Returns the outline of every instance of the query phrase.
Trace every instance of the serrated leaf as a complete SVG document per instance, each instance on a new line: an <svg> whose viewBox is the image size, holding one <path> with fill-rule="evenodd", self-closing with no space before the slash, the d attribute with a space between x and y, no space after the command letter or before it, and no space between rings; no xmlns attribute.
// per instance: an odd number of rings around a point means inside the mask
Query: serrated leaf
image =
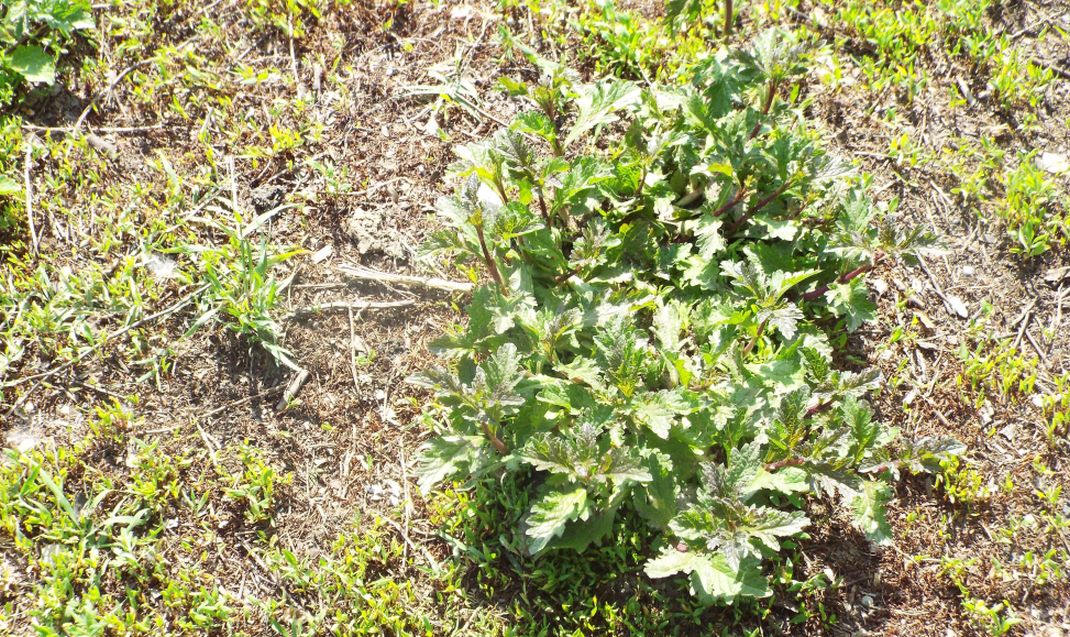
<svg viewBox="0 0 1070 637"><path fill-rule="evenodd" d="M445 479L466 470L479 454L486 441L484 437L451 435L433 438L422 447L419 459L418 485L422 493L427 494L436 485Z"/></svg>
<svg viewBox="0 0 1070 637"><path fill-rule="evenodd" d="M532 506L531 511L526 520L527 527L526 535L532 539L528 549L531 555L537 554L547 547L549 542L563 533L568 522L584 516L587 510L587 492L585 488L580 487L567 491L552 491L544 496Z"/></svg>
<svg viewBox="0 0 1070 637"><path fill-rule="evenodd" d="M646 459L645 464L651 479L644 489L636 493L635 502L640 515L648 521L661 527L667 526L669 522L677 513L677 480L679 476L674 470L673 464L668 454L658 451L653 451Z"/></svg>
<svg viewBox="0 0 1070 637"><path fill-rule="evenodd" d="M681 396L675 392L667 390L662 390L656 393L641 395L633 404L633 411L636 421L645 426L657 436L664 439L668 438L672 427L677 421L679 416L690 412L692 406Z"/></svg>
<svg viewBox="0 0 1070 637"><path fill-rule="evenodd" d="M876 305L869 298L868 288L857 278L846 284L832 283L825 295L829 307L836 315L846 319L848 331L856 331L863 323L873 321L876 317Z"/></svg>
<svg viewBox="0 0 1070 637"><path fill-rule="evenodd" d="M517 386L524 377L524 371L521 364L516 345L512 343L506 343L491 355L479 368L485 373L485 384L488 390L495 396L503 400L508 396L511 400L516 398L513 394Z"/></svg>
<svg viewBox="0 0 1070 637"><path fill-rule="evenodd" d="M871 481L865 481L852 503L852 510L855 524L866 536L870 541L877 545L885 545L890 543L892 539L892 532L886 518L886 503L891 499L892 493L891 488L883 482Z"/></svg>
<svg viewBox="0 0 1070 637"><path fill-rule="evenodd" d="M760 323L765 322L769 328L775 328L785 339L790 340L794 339L797 329L798 322L805 318L802 312L795 304L788 304L774 309L761 311L755 316Z"/></svg>
<svg viewBox="0 0 1070 637"><path fill-rule="evenodd" d="M800 511L785 511L768 507L757 507L756 519L745 529L750 539L757 540L770 550L776 552L781 549L777 538L793 536L801 532L810 524L810 520Z"/></svg>
<svg viewBox="0 0 1070 637"><path fill-rule="evenodd" d="M659 306L654 314L652 328L657 342L665 352L675 352L679 350L681 341L681 332L688 327L688 309L685 304L678 302L671 302Z"/></svg>
<svg viewBox="0 0 1070 637"><path fill-rule="evenodd" d="M751 484L757 489L765 489L785 494L809 492L810 488L809 480L805 470L798 467L785 467L771 473L762 468Z"/></svg>
<svg viewBox="0 0 1070 637"><path fill-rule="evenodd" d="M613 508L609 510L591 515L589 519L571 522L568 526L568 532L552 540L548 545L548 549L568 549L576 551L583 551L589 546L600 541L610 535L616 517L617 509Z"/></svg>
<svg viewBox="0 0 1070 637"><path fill-rule="evenodd" d="M581 96L576 100L577 116L564 141L566 147L573 143L595 128L617 121L616 111L626 108L638 102L640 97L640 89L630 82L622 80L606 80L581 90Z"/></svg>
<svg viewBox="0 0 1070 637"><path fill-rule="evenodd" d="M711 215L704 215L699 218L694 232L698 247L698 254L707 261L713 260L716 256L726 248L726 243L721 231L723 221Z"/></svg>
<svg viewBox="0 0 1070 637"><path fill-rule="evenodd" d="M759 569L757 559L744 559L735 570L730 566L724 556L719 554L711 555L692 551L682 552L670 547L664 550L660 556L647 562L643 570L649 578L662 578L681 573L690 575L691 592L705 602L721 601L730 604L738 598L760 598L770 594L767 581Z"/></svg>

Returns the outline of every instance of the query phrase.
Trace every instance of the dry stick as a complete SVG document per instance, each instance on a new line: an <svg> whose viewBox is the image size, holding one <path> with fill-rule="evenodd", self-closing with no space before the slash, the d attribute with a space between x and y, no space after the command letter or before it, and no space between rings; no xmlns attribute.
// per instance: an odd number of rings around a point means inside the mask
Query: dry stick
<svg viewBox="0 0 1070 637"><path fill-rule="evenodd" d="M425 547L416 545L410 538L404 529L398 523L388 516L380 514L379 517L395 529L401 536L405 544L415 553L420 552L429 563L433 571L437 572L441 569L441 565L437 562L429 551Z"/></svg>
<svg viewBox="0 0 1070 637"><path fill-rule="evenodd" d="M352 377L354 390L354 395L359 395L359 384L356 363L356 349L354 343L356 337L355 332L355 321L353 307L347 307L348 320L350 335L349 347L350 353L350 369Z"/></svg>
<svg viewBox="0 0 1070 637"><path fill-rule="evenodd" d="M277 411L281 411L286 408L289 403L295 398L297 393L308 379L310 372L306 369L301 369L285 388L282 396L275 406Z"/></svg>
<svg viewBox="0 0 1070 637"><path fill-rule="evenodd" d="M1032 310L1037 302L1037 298L1035 297L1019 316L1015 323L1020 325L1017 335L1012 344L1014 348L1017 348L1021 341L1024 332L1028 324L1032 314Z"/></svg>
<svg viewBox="0 0 1070 637"><path fill-rule="evenodd" d="M288 17L289 22L288 27L289 52L291 61L292 71L296 87L296 92L298 99L304 98L305 88L299 76L299 68L295 52L293 33L292 14Z"/></svg>
<svg viewBox="0 0 1070 637"><path fill-rule="evenodd" d="M151 62L151 59L145 59L130 66L123 70L109 85L103 93L103 97L107 98L122 79L129 73L138 68ZM82 124L92 109L97 105L99 95L94 97L82 112L72 128L70 133L73 135L77 134Z"/></svg>
<svg viewBox="0 0 1070 637"><path fill-rule="evenodd" d="M352 264L341 264L337 268L341 273L351 278L363 281L371 281L389 285L399 285L424 288L444 291L468 293L472 291L475 286L468 282L451 280L435 277L421 277L384 272Z"/></svg>
<svg viewBox="0 0 1070 637"><path fill-rule="evenodd" d="M382 302L361 300L353 301L343 301L329 302L298 309L290 312L281 319L285 321L301 316L330 311L346 310L350 312L354 310L361 311L368 309L385 309L410 306L414 304L414 300L406 300Z"/></svg>
<svg viewBox="0 0 1070 637"><path fill-rule="evenodd" d="M1040 358L1044 364L1046 368L1048 364L1048 359L1046 354L1036 341L1035 341L1033 337L1026 328L1025 333L1026 339L1037 353Z"/></svg>
<svg viewBox="0 0 1070 637"><path fill-rule="evenodd" d="M946 307L953 310L954 306L948 298L943 292L941 287L934 276L925 263L922 257L919 254L918 259L919 265L926 274L932 284L935 292L940 299L944 302Z"/></svg>
<svg viewBox="0 0 1070 637"><path fill-rule="evenodd" d="M407 466L404 444L399 444L399 457L402 481L404 502L403 507L403 524L404 534L408 535L411 522L411 510L412 506Z"/></svg>
<svg viewBox="0 0 1070 637"><path fill-rule="evenodd" d="M255 401L259 399L265 398L284 390L286 386L281 384L252 396L247 396L216 408L208 412L201 416L202 419L207 419L229 410ZM147 430L139 433L142 435L152 435L170 432L179 428L183 425L175 425Z"/></svg>
<svg viewBox="0 0 1070 637"><path fill-rule="evenodd" d="M164 127L163 122L151 125L123 127L105 127L89 126L90 130L97 132L118 134L123 133L137 133L160 129ZM75 130L73 126L61 127L56 127L42 126L30 124L23 124L22 128L27 130L44 132L71 133Z"/></svg>
<svg viewBox="0 0 1070 637"><path fill-rule="evenodd" d="M25 142L26 147L24 167L24 179L25 201L26 212L31 239L32 252L36 255L38 250L39 241L34 222L31 172L32 152L32 138L28 138Z"/></svg>
<svg viewBox="0 0 1070 637"><path fill-rule="evenodd" d="M73 359L56 368L34 375L2 383L0 388L8 388L17 386L26 382L46 379L64 370L81 361L84 357L100 348L109 341L119 337L136 328L175 312L191 302L194 297L208 288L209 284L204 284L191 292L169 307L143 318L108 335L97 344L89 348Z"/></svg>

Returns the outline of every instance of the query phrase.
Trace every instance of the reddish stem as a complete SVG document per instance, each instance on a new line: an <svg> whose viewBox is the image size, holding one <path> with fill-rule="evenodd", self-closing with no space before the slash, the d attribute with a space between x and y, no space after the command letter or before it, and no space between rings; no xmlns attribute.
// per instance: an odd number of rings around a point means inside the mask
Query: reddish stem
<svg viewBox="0 0 1070 637"><path fill-rule="evenodd" d="M547 226L547 228L551 228L552 226L545 201L542 188L541 186L537 188L538 196L538 200L541 214Z"/></svg>
<svg viewBox="0 0 1070 637"><path fill-rule="evenodd" d="M745 184L738 189L736 194L720 207L711 213L713 217L718 217L722 215L741 201L745 196L748 190Z"/></svg>
<svg viewBox="0 0 1070 637"><path fill-rule="evenodd" d="M792 466L800 466L805 464L805 460L797 457L790 457L792 458L787 458L765 465L765 470L769 472L775 471L781 468Z"/></svg>
<svg viewBox="0 0 1070 637"><path fill-rule="evenodd" d="M770 110L778 88L779 80L771 80L768 86L766 97L761 110L761 115L764 117ZM749 139L753 139L757 135L761 128L762 121L762 117L760 117L750 132Z"/></svg>
<svg viewBox="0 0 1070 637"><path fill-rule="evenodd" d="M884 260L885 254L877 254L873 263L862 265L838 277L837 282L841 284L848 283L855 278L871 271ZM816 289L803 294L801 298L805 301L812 301L818 299L829 290L829 285L823 285Z"/></svg>
<svg viewBox="0 0 1070 637"><path fill-rule="evenodd" d="M752 350L765 331L767 320L762 322L759 326L755 335L742 352L743 356L748 355Z"/></svg>
<svg viewBox="0 0 1070 637"><path fill-rule="evenodd" d="M508 447L499 437L492 432L486 422L481 423L483 431L497 451L503 455L508 453Z"/></svg>
<svg viewBox="0 0 1070 637"><path fill-rule="evenodd" d="M814 406L809 408L805 413L804 417L810 417L828 410L833 404L831 400L820 403Z"/></svg>
<svg viewBox="0 0 1070 637"><path fill-rule="evenodd" d="M482 223L476 225L476 229L479 242L485 262L492 278L498 286L503 296L509 296L508 290L504 283L496 264L488 249L485 238Z"/></svg>
<svg viewBox="0 0 1070 637"><path fill-rule="evenodd" d="M788 179L775 190L752 206L726 230L726 235L732 235L755 214L761 210L781 195L792 184L792 180Z"/></svg>

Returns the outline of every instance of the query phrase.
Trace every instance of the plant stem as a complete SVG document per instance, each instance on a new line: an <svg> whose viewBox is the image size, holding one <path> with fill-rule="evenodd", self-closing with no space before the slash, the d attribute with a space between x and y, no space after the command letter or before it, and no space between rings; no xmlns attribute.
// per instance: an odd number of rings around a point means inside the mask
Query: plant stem
<svg viewBox="0 0 1070 637"><path fill-rule="evenodd" d="M579 268L574 268L570 270L555 277L554 281L557 285L563 283L578 273Z"/></svg>
<svg viewBox="0 0 1070 637"><path fill-rule="evenodd" d="M790 457L774 462L770 463L764 466L766 471L771 472L786 467L793 466L800 466L805 464L805 460L797 457Z"/></svg>
<svg viewBox="0 0 1070 637"><path fill-rule="evenodd" d="M508 453L508 447L498 436L491 431L487 423L485 421L481 423L482 429L485 434L499 453L504 455Z"/></svg>
<svg viewBox="0 0 1070 637"><path fill-rule="evenodd" d="M747 221L754 215L781 195L792 184L793 180L789 179L768 195L754 204L738 219L726 230L726 235L732 235Z"/></svg>
<svg viewBox="0 0 1070 637"><path fill-rule="evenodd" d="M759 324L757 331L755 335L742 352L743 356L747 355L751 352L758 341L762 336L765 330L768 319Z"/></svg>
<svg viewBox="0 0 1070 637"><path fill-rule="evenodd" d="M885 257L884 253L878 253L875 257L873 262L868 264L864 264L846 273L837 278L837 282L841 284L849 283L852 280L862 275L871 271L882 262ZM829 290L830 285L824 285L816 289L803 294L801 298L805 301L813 301L820 297Z"/></svg>
<svg viewBox="0 0 1070 637"><path fill-rule="evenodd" d="M779 80L771 79L768 85L766 97L761 110L761 115L749 134L749 139L753 139L757 135L761 128L762 118L769 113L779 85Z"/></svg>
<svg viewBox="0 0 1070 637"><path fill-rule="evenodd" d="M828 410L833 404L831 400L829 400L820 403L814 406L809 408L805 413L805 417L810 417Z"/></svg>
<svg viewBox="0 0 1070 637"><path fill-rule="evenodd" d="M733 12L734 14L733 0L725 0L724 9L724 36L727 37L731 36L733 28Z"/></svg>
<svg viewBox="0 0 1070 637"><path fill-rule="evenodd" d="M492 278L498 286L503 296L509 296L508 290L504 283L496 264L488 249L486 242L482 222L476 225L477 235L485 262Z"/></svg>
<svg viewBox="0 0 1070 637"><path fill-rule="evenodd" d="M737 193L721 206L710 214L715 217L718 217L722 215L741 201L747 192L747 185L742 185L737 191Z"/></svg>
<svg viewBox="0 0 1070 637"><path fill-rule="evenodd" d="M537 189L539 206L541 214L548 228L552 228L552 224L550 219L543 192L543 187L538 185Z"/></svg>

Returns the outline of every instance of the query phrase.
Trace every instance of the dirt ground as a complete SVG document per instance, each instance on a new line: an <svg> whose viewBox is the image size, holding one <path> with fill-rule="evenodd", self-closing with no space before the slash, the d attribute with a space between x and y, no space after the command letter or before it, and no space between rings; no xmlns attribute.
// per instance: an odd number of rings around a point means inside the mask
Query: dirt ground
<svg viewBox="0 0 1070 637"><path fill-rule="evenodd" d="M299 245L309 251L287 264L294 277L285 301L285 344L309 374L289 409L276 408L281 391L295 375L229 333L205 331L183 340L184 321L160 321L158 337L174 343L179 354L173 374L154 387L136 380L117 353L70 367L36 387L0 427L11 445L28 437L68 445L88 431L82 405L137 394L136 436L157 442L162 454L255 441L293 482L280 488L269 532L278 545L315 559L358 516L379 515L412 550L446 561L450 554L415 487L414 456L426 433L419 418L424 397L404 380L429 361L428 342L458 319L462 296L348 277L342 266L358 265L384 272L459 277L455 272L434 272L418 261L418 247L436 223L432 205L451 188L445 177L456 144L483 138L498 128L497 122L456 107L437 112L434 96L409 95L413 86L434 83L428 69L458 68L479 92L484 112L508 121L514 107L493 85L512 63L501 60L495 34L501 18L490 3L414 3L390 5L357 2L345 11L332 11L298 40L247 29L240 14L217 2L228 41L187 40L200 16L192 6L170 15L148 38L154 47L187 47L206 57L297 71L297 81L249 85L232 96L251 117L267 117L275 101L312 91L311 117L323 131L301 151L311 158L328 158L357 188L333 194L320 174L284 156L261 159L240 156L238 139L218 149L233 156L232 188L246 215L255 216L287 201L303 204L272 216L266 234L275 245ZM835 149L873 175L878 200L898 197L903 218L932 228L946 242L948 253L919 267L886 266L877 272L881 319L853 337L853 355L881 368L890 382L877 401L882 416L911 436L952 433L969 446L969 457L995 495L964 504L938 498L931 480L909 479L900 484L891 514L896 546L879 552L837 528L816 528L801 550L810 573L829 567L848 583L827 600L840 619L837 635L974 635L941 555L974 558L960 573L974 595L1014 602L1027 634L1061 635L1070 633L1070 585L1037 588L1028 577L1004 578L990 562L1049 546L1052 539L1027 531L1009 545L993 530L1008 519L1037 509L1032 487L999 492L1006 479L1026 487L1038 479L1031 466L1038 457L1053 471L1049 480L1070 493L1067 445L1049 446L1036 403L1013 397L991 398L979 410L962 384L959 349L977 341L967 325L991 305L986 332L1012 336L1026 354L1038 358L1038 387L1070 369L1070 277L1066 253L1057 251L1025 264L1010 255L1008 239L955 198L948 175L926 165L904 165L887 156L888 138L905 131L931 149L996 130L1005 150L1040 148L1070 152L1070 82L1058 82L1041 118L1053 124L1025 134L1015 131L1016 114L983 107L949 110L944 95L971 71L934 60L933 84L907 108L910 130L889 132L880 112L897 104L896 96L827 91L817 80L806 85L811 115L826 125ZM116 150L104 171L110 184L160 183L160 173L146 166L153 157L170 156L178 171L197 173L196 131L190 128L210 107L193 104L189 119L144 104L124 81L111 86L73 86L26 118L38 127L69 127L95 95L100 104L84 123ZM214 575L225 589L271 595L277 584L245 547L261 530L246 526L237 510L212 510L217 532ZM1016 31L1070 5L1020 1L999 20ZM80 268L76 245L82 231L57 222L43 237ZM1038 50L1037 55L1069 67L1070 44ZM102 449L109 462L121 466L125 449ZM887 344L897 326L906 326L912 337ZM24 377L49 369L43 361L18 370ZM164 308L180 298L171 289L158 305ZM360 309L361 302L394 303L394 307ZM812 634L813 626L788 628L796 634ZM961 317L951 297L966 306ZM351 306L309 309L342 302Z"/></svg>

